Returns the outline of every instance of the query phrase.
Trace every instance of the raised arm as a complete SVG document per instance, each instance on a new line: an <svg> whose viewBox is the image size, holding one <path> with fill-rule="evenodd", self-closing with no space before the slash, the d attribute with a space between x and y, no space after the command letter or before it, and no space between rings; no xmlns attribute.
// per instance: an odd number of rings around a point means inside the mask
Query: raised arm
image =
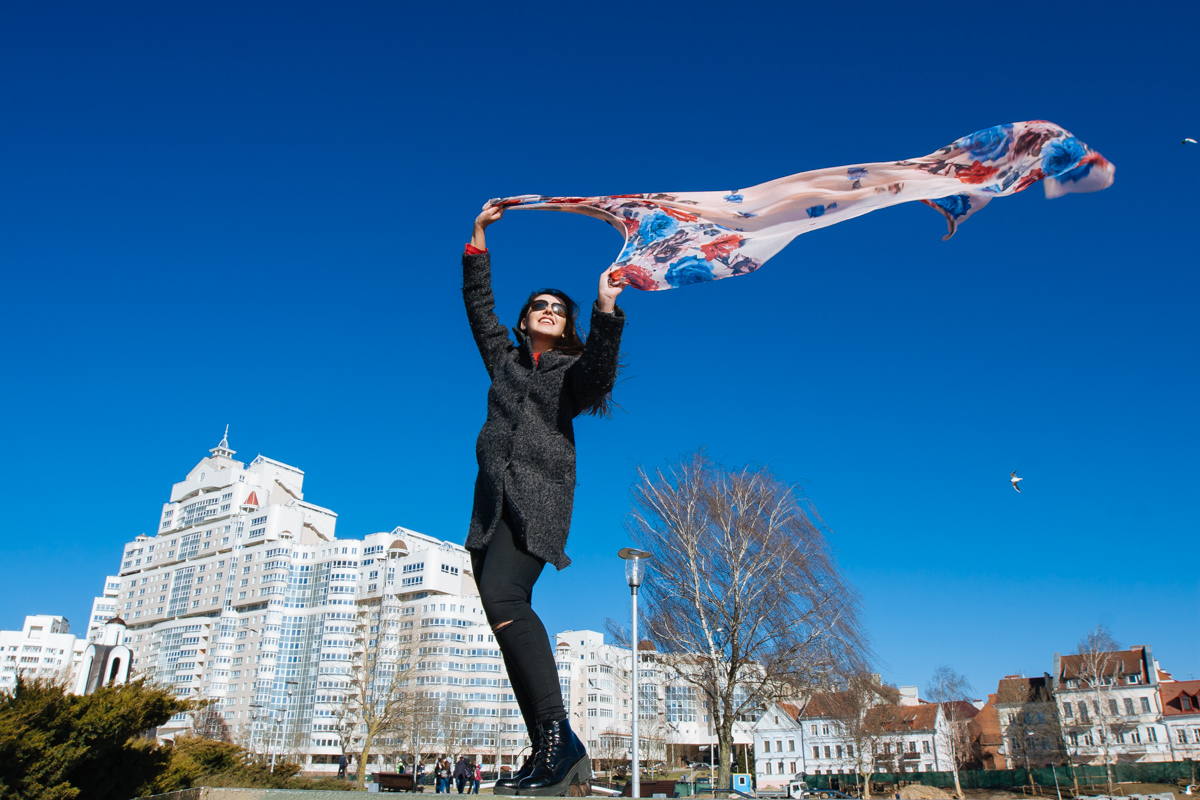
<svg viewBox="0 0 1200 800"><path fill-rule="evenodd" d="M601 276L598 296L593 308L588 336L583 353L569 371L576 414L582 413L600 401L614 386L618 368L620 345L625 316L624 311L615 305L616 299L626 285L626 278L612 279L611 273L615 267L611 267Z"/></svg>
<svg viewBox="0 0 1200 800"><path fill-rule="evenodd" d="M494 311L495 302L491 286L490 256L486 249L485 228L502 217L503 208L493 207L484 210L475 221L470 244L463 256L463 296L469 324L488 373L492 377L504 357L513 347L506 328L499 320Z"/></svg>

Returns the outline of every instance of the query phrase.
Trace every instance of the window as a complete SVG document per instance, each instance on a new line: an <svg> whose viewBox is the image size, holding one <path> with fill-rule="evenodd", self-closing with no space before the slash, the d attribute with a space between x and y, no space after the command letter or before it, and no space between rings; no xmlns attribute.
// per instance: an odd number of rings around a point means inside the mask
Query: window
<svg viewBox="0 0 1200 800"><path fill-rule="evenodd" d="M817 735L819 730L819 726L816 724L812 724L811 727L811 732L813 735Z"/></svg>
<svg viewBox="0 0 1200 800"><path fill-rule="evenodd" d="M783 740L776 740L776 752L783 752L782 741Z"/></svg>
<svg viewBox="0 0 1200 800"><path fill-rule="evenodd" d="M852 758L854 757L854 752L853 745L846 745L847 757Z"/></svg>
<svg viewBox="0 0 1200 800"><path fill-rule="evenodd" d="M825 744L824 749L824 754L827 759L832 757L831 752L831 746Z"/></svg>
<svg viewBox="0 0 1200 800"><path fill-rule="evenodd" d="M790 739L788 741L788 752L795 752L795 741Z"/></svg>
<svg viewBox="0 0 1200 800"><path fill-rule="evenodd" d="M1082 701L1078 703L1078 707L1079 717L1081 721L1086 724L1089 718L1088 716L1088 712L1086 703Z"/></svg>
<svg viewBox="0 0 1200 800"><path fill-rule="evenodd" d="M1185 729L1181 728L1177 730L1177 739L1178 743L1183 744L1188 744L1188 738Z"/></svg>
<svg viewBox="0 0 1200 800"><path fill-rule="evenodd" d="M1149 701L1145 696L1140 699L1142 713L1151 713L1151 709Z"/></svg>
<svg viewBox="0 0 1200 800"><path fill-rule="evenodd" d="M1139 730L1135 728L1131 731L1130 736L1132 743L1141 743L1141 738Z"/></svg>
<svg viewBox="0 0 1200 800"><path fill-rule="evenodd" d="M768 753L771 752L770 749L770 741L765 739L763 743L764 747L764 753Z"/></svg>
<svg viewBox="0 0 1200 800"><path fill-rule="evenodd" d="M1119 715L1118 703L1116 699L1109 698L1109 710L1110 714L1115 715Z"/></svg>
<svg viewBox="0 0 1200 800"><path fill-rule="evenodd" d="M924 740L922 743L922 748L924 753L929 754L930 752L930 744L929 740Z"/></svg>
<svg viewBox="0 0 1200 800"><path fill-rule="evenodd" d="M1192 708L1192 704L1190 698L1186 695L1181 695L1180 699L1181 703L1181 707L1183 711L1190 711Z"/></svg>
<svg viewBox="0 0 1200 800"><path fill-rule="evenodd" d="M772 764L768 761L765 766L765 774L770 775L772 774Z"/></svg>
<svg viewBox="0 0 1200 800"><path fill-rule="evenodd" d="M1140 675L1137 674L1127 675L1127 683L1132 684L1140 684Z"/></svg>
<svg viewBox="0 0 1200 800"><path fill-rule="evenodd" d="M824 735L828 735L829 733L829 726L828 724L824 724L823 726L822 724L822 734Z"/></svg>
<svg viewBox="0 0 1200 800"><path fill-rule="evenodd" d="M1070 720L1073 716L1073 709L1072 704L1068 702L1064 704L1064 717Z"/></svg>
<svg viewBox="0 0 1200 800"><path fill-rule="evenodd" d="M836 756L839 759L843 757L843 746L838 744L835 748Z"/></svg>
<svg viewBox="0 0 1200 800"><path fill-rule="evenodd" d="M1147 737L1148 741L1153 742L1157 742L1157 729L1154 727L1147 727Z"/></svg>
<svg viewBox="0 0 1200 800"><path fill-rule="evenodd" d="M813 746L813 759L820 759L820 750L818 746Z"/></svg>
<svg viewBox="0 0 1200 800"><path fill-rule="evenodd" d="M917 753L917 745L916 741L909 741L908 744L908 751L911 753Z"/></svg>
<svg viewBox="0 0 1200 800"><path fill-rule="evenodd" d="M1135 713L1134 706L1132 698L1124 698L1124 706L1126 715L1132 715Z"/></svg>

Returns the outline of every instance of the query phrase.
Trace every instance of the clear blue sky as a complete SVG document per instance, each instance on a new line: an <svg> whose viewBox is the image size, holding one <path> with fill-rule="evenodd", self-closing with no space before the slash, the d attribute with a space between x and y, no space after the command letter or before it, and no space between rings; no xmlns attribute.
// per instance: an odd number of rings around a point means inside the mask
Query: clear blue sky
<svg viewBox="0 0 1200 800"><path fill-rule="evenodd" d="M652 3L626 4L174 3L10 4L0 23L0 240L4 445L0 628L16 627L26 613L64 613L80 628L124 542L153 527L171 486L216 443L226 422L240 458L264 454L307 470L306 498L336 510L343 538L402 525L460 542L465 533L487 382L461 312L459 254L480 205L492 196L732 189L812 168L923 155L961 135L999 123L1044 117L1068 128L1118 166L1113 188L1046 202L1039 189L994 201L946 243L942 217L914 203L802 236L753 276L655 294L625 293L627 377L616 391L623 413L578 424L579 481L568 571L544 576L534 595L550 629L593 627L628 613L618 558L634 469L703 447L726 464L761 463L803 488L829 523L842 568L864 596L865 620L888 680L922 685L941 662L967 673L981 696L1008 672L1040 673L1100 621L1124 644L1147 643L1177 677L1200 674L1197 614L1197 201L1200 149L1179 142L1200 135L1195 44L1200 6L1193 4L957 5ZM621 241L604 223L567 214L513 213L489 231L500 312L507 322L531 287L557 284L586 302ZM1007 484L1013 468L1026 478L1019 496Z"/></svg>

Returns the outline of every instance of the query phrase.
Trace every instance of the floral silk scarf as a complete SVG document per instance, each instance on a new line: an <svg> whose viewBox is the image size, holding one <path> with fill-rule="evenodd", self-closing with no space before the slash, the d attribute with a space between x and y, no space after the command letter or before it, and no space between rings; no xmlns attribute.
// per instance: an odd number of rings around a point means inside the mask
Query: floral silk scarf
<svg viewBox="0 0 1200 800"><path fill-rule="evenodd" d="M492 200L486 205L563 211L597 217L614 226L626 239L616 264L632 286L644 290L661 290L754 272L798 235L900 203L918 200L940 211L949 223L948 240L962 221L982 208L994 196L1015 194L1042 180L1048 199L1067 193L1099 191L1113 184L1114 165L1063 129L1047 121L1026 121L992 127L959 139L928 156L902 161L864 164L803 172L741 190L578 197L519 196Z"/></svg>

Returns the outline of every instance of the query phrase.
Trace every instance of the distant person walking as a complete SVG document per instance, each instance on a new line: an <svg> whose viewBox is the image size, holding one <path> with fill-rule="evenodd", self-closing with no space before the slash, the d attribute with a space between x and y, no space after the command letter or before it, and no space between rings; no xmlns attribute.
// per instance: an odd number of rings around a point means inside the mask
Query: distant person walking
<svg viewBox="0 0 1200 800"><path fill-rule="evenodd" d="M473 771L473 793L477 795L480 793L480 790L482 778L481 764L475 763Z"/></svg>
<svg viewBox="0 0 1200 800"><path fill-rule="evenodd" d="M338 763L338 779L344 779L346 775L347 761L346 756L344 753L339 756Z"/></svg>
<svg viewBox="0 0 1200 800"><path fill-rule="evenodd" d="M470 769L464 756L460 756L455 766L453 775L458 794L463 794L468 780L470 779Z"/></svg>

